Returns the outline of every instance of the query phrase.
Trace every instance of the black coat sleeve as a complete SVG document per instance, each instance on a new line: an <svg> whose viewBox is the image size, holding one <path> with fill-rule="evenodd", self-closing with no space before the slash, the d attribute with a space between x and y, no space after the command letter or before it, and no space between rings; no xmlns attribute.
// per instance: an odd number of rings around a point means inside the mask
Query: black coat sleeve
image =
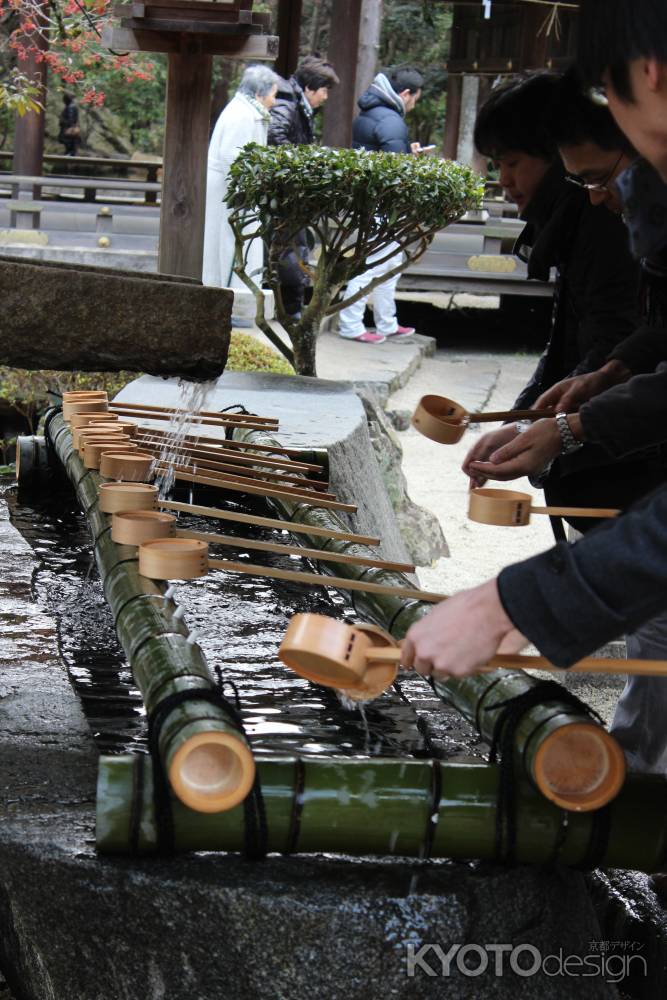
<svg viewBox="0 0 667 1000"><path fill-rule="evenodd" d="M651 374L637 376L595 397L580 407L580 416L586 441L600 445L612 458L620 458L649 446L667 441L667 363L663 363Z"/></svg>
<svg viewBox="0 0 667 1000"><path fill-rule="evenodd" d="M644 326L640 328L616 346L609 356L609 360L617 360L621 362L634 374L640 374L653 372L659 363L667 360L667 332L664 328Z"/></svg>
<svg viewBox="0 0 667 1000"><path fill-rule="evenodd" d="M571 294L579 320L577 340L580 360L571 374L591 372L602 366L618 343L628 337L640 322L639 310L640 266L631 256L626 228L619 218L601 206L595 208L589 204L582 216L571 258L567 266L565 294Z"/></svg>
<svg viewBox="0 0 667 1000"><path fill-rule="evenodd" d="M294 116L297 110L295 102L282 101L278 101L270 111L270 119L268 131L268 145L275 145L290 144L294 141L292 137L294 122Z"/></svg>
<svg viewBox="0 0 667 1000"><path fill-rule="evenodd" d="M667 608L667 489L665 485L620 517L590 532L576 545L560 543L547 552L504 569L498 579L500 599L513 624L552 662L561 667L569 666L626 631L630 631Z"/></svg>
<svg viewBox="0 0 667 1000"><path fill-rule="evenodd" d="M407 127L404 121L398 113L389 113L379 119L374 130L379 151L397 153L410 153Z"/></svg>

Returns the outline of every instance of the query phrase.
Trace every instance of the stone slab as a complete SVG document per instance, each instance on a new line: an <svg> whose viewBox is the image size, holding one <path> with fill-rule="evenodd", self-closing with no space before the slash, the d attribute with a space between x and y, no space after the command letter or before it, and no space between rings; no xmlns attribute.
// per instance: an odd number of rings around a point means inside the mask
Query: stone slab
<svg viewBox="0 0 667 1000"><path fill-rule="evenodd" d="M341 501L359 505L352 522L355 531L380 535L382 542L380 550L385 557L405 561L408 557L394 513L383 485L369 436L364 408L361 401L349 384L306 377L298 378L262 373L225 372L212 388L199 408L216 411L239 403L258 415L278 418L280 425L273 436L286 447L328 449L331 489ZM192 389L173 379L160 379L144 376L125 386L116 397L117 401L181 407L192 397ZM224 429L204 424L201 433L224 440ZM165 429L165 421L141 420L142 425Z"/></svg>

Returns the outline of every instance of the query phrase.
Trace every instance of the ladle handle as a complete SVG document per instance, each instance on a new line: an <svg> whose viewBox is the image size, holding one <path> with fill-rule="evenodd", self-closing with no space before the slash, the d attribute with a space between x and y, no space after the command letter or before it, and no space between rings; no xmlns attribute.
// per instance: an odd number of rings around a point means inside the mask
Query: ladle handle
<svg viewBox="0 0 667 1000"><path fill-rule="evenodd" d="M544 657L522 654L513 655L497 655L484 667L480 668L479 673L487 673L499 669L536 669L560 673L565 672L632 675L649 676L667 676L667 661L634 659L586 657L569 668L558 668ZM401 647L375 647L365 652L366 660L370 662L400 663L402 652Z"/></svg>
<svg viewBox="0 0 667 1000"><path fill-rule="evenodd" d="M543 657L523 654L496 655L481 672L487 672L497 669L536 669L561 672L612 674L654 676L667 676L667 661L634 659L585 657L568 668L559 668Z"/></svg>
<svg viewBox="0 0 667 1000"><path fill-rule="evenodd" d="M601 508L587 508L560 506L552 506L540 507L531 505L530 512L533 514L545 514L553 516L569 517L612 518L617 516L621 513L621 509Z"/></svg>
<svg viewBox="0 0 667 1000"><path fill-rule="evenodd" d="M474 423L495 422L503 420L518 420L522 419L533 420L554 417L554 411L550 409L540 410L529 409L525 410L519 410L492 412L476 413L469 414L469 420Z"/></svg>
<svg viewBox="0 0 667 1000"><path fill-rule="evenodd" d="M345 590L353 590L371 593L411 598L432 603L436 603L446 599L446 595L405 587L396 587L308 572L285 570L264 566L226 560L208 559L209 567L255 576L277 579L325 587L333 587Z"/></svg>

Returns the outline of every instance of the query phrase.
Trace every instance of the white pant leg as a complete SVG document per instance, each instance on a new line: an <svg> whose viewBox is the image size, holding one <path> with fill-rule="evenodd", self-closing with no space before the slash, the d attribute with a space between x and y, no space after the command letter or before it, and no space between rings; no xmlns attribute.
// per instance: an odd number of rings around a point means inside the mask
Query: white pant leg
<svg viewBox="0 0 667 1000"><path fill-rule="evenodd" d="M398 281L397 277L378 286L372 291L374 315L379 332L386 332L379 329L379 323L383 321L385 329L393 333L396 328L394 297L395 288ZM400 262L400 255L394 255L387 261L377 266L373 266L373 262L379 258L384 258L397 244L389 244L381 250L368 258L369 269L349 282L345 292L345 298L349 298L368 285L375 279L390 270ZM342 310L339 315L339 334L344 338L352 339L361 335L366 331L362 320L369 295L365 295L351 305ZM389 317L390 308L393 312L393 322ZM380 291L386 285L388 289L384 293ZM380 305L378 306L378 292L380 292ZM391 306L385 301L389 297Z"/></svg>
<svg viewBox="0 0 667 1000"><path fill-rule="evenodd" d="M610 730L624 750L630 768L637 771L667 774L667 677L629 676L618 703ZM627 654L629 658L646 659L667 659L667 612L647 622L627 637Z"/></svg>
<svg viewBox="0 0 667 1000"><path fill-rule="evenodd" d="M395 293L400 274L396 274L395 276L375 287L372 292L374 318L376 331L381 334L390 335L396 332L397 326ZM386 273L401 263L402 251L393 256L378 268L378 273ZM386 252L390 251L391 247L387 247ZM394 244L397 250L398 245Z"/></svg>

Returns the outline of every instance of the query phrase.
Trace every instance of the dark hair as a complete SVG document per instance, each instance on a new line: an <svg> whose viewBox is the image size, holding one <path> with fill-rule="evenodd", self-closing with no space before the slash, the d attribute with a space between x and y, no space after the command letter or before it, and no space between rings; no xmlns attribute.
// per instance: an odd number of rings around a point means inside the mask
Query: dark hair
<svg viewBox="0 0 667 1000"><path fill-rule="evenodd" d="M340 82L332 64L317 56L309 55L304 58L299 65L294 75L300 86L314 91L324 87L331 88Z"/></svg>
<svg viewBox="0 0 667 1000"><path fill-rule="evenodd" d="M407 90L412 94L422 89L424 85L424 78L421 72L414 67L409 65L399 65L386 71L386 75L394 91L399 94Z"/></svg>
<svg viewBox="0 0 667 1000"><path fill-rule="evenodd" d="M555 73L540 72L513 78L494 89L479 110L474 129L474 142L479 152L490 158L497 158L512 149L549 161L557 157L556 144L549 128L549 112L559 78Z"/></svg>
<svg viewBox="0 0 667 1000"><path fill-rule="evenodd" d="M654 58L667 63L667 5L664 0L581 0L579 18L578 49L577 63L584 83L589 86L598 86L602 83L604 74L608 73L614 89L622 101L633 102L633 96L629 73L629 61L643 57Z"/></svg>
<svg viewBox="0 0 667 1000"><path fill-rule="evenodd" d="M72 95L66 93L64 94L63 95L63 101L66 106L68 106L72 103L74 99Z"/></svg>
<svg viewBox="0 0 667 1000"><path fill-rule="evenodd" d="M573 71L569 71L557 83L548 118L548 127L557 146L577 146L589 141L607 151L616 150L621 151L633 157L637 155L635 149L616 123L607 106L594 100L590 95L582 90L581 82Z"/></svg>

